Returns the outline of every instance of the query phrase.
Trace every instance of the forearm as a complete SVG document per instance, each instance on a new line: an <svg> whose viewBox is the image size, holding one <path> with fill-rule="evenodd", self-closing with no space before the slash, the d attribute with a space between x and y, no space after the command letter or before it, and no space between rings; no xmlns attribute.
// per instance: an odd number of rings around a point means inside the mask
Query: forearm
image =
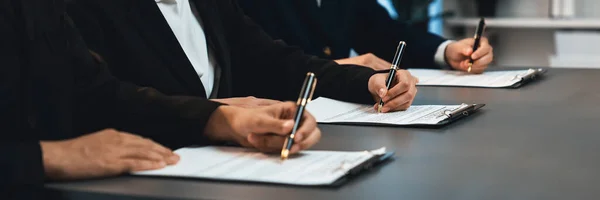
<svg viewBox="0 0 600 200"><path fill-rule="evenodd" d="M4 152L0 156L0 177L2 177L2 184L17 186L34 185L42 185L44 181L44 169L42 161L42 154L40 146L37 141L28 141L18 142L4 141L0 143L0 151Z"/></svg>
<svg viewBox="0 0 600 200"><path fill-rule="evenodd" d="M225 13L231 13L229 24L235 28L230 29L234 61L239 60L238 65L244 66L240 71L240 75L233 78L238 82L252 85L236 86L243 87L245 91L255 91L259 96L273 98L281 100L297 100L298 91L307 72L312 72L317 75L318 81L316 95L326 96L342 100L363 103L373 101L367 88L369 77L373 74L373 70L360 67L349 66L341 67L332 61L320 59L313 56L304 54L301 49L289 46L282 42L273 40L257 25L240 11L236 4L232 4L233 10ZM257 94L245 93L245 95L255 95Z"/></svg>

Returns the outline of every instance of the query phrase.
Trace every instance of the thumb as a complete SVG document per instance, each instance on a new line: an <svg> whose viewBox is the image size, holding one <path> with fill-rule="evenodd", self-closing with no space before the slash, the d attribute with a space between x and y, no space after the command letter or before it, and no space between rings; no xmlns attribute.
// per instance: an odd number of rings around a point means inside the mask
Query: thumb
<svg viewBox="0 0 600 200"><path fill-rule="evenodd" d="M254 116L254 119L252 124L249 125L251 126L250 130L252 133L261 135L266 134L273 134L280 135L284 136L290 133L294 125L294 121L290 119L283 119L277 118L273 115L265 114L259 114Z"/></svg>
<svg viewBox="0 0 600 200"><path fill-rule="evenodd" d="M371 93L376 95L381 98L385 97L386 93L387 95L386 79L387 75L381 74L377 74L373 76L370 82L371 87L370 88Z"/></svg>
<svg viewBox="0 0 600 200"><path fill-rule="evenodd" d="M473 52L472 47L473 49L474 40L471 38L467 39L466 39L456 42L454 42L453 47L453 52L459 53L460 57L470 57L470 56Z"/></svg>

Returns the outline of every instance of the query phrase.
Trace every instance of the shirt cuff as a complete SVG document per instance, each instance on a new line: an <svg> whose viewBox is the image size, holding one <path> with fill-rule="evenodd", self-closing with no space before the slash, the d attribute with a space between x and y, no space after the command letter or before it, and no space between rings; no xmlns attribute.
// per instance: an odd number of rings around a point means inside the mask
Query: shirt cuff
<svg viewBox="0 0 600 200"><path fill-rule="evenodd" d="M436 52L434 56L434 59L435 63L443 69L451 69L451 68L447 63L445 57L445 53L447 46L451 43L456 41L451 40L447 40L439 45Z"/></svg>

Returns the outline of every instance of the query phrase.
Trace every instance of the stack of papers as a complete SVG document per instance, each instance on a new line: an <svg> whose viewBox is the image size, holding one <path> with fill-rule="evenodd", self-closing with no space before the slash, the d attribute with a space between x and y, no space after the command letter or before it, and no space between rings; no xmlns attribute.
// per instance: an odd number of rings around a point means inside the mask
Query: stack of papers
<svg viewBox="0 0 600 200"><path fill-rule="evenodd" d="M358 166L386 153L384 148L372 151L349 152L335 151L304 151L284 161L280 160L280 155L268 155L250 149L234 147L201 147L197 148L183 148L175 151L181 158L178 164L161 169L134 173L134 175L151 176L165 176L237 181L260 182L299 185L329 185L336 182Z"/></svg>
<svg viewBox="0 0 600 200"><path fill-rule="evenodd" d="M419 83L416 85L427 86L454 86L477 87L496 88L509 87L515 85L523 80L524 78L536 73L537 71L533 69L525 70L492 71L487 71L482 74L471 74L461 71L443 70L421 69L409 69L408 71L415 77L419 78Z"/></svg>
<svg viewBox="0 0 600 200"><path fill-rule="evenodd" d="M404 111L385 113L379 113L374 109L373 105L367 105L357 104L339 101L322 97L319 97L308 104L307 109L316 119L320 123L337 123L360 124L373 124L396 125L436 125L449 118L447 113L469 106L468 104L456 105L414 105Z"/></svg>

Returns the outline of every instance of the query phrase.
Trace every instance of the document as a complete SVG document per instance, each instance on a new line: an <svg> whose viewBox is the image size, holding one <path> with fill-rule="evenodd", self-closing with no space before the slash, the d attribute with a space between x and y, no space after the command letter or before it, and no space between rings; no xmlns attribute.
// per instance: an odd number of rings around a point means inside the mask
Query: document
<svg viewBox="0 0 600 200"><path fill-rule="evenodd" d="M448 113L468 106L467 104L457 105L413 105L405 111L392 112L388 113L379 113L374 109L373 105L367 105L357 104L339 101L322 97L319 97L308 104L307 109L316 119L320 123L339 123L362 124L374 124L397 125L436 125L442 121L449 118Z"/></svg>
<svg viewBox="0 0 600 200"><path fill-rule="evenodd" d="M210 147L182 148L175 151L181 158L177 164L162 169L132 173L136 175L149 176L165 176L237 181L260 182L299 185L327 185L332 184L347 174L354 168L377 156L385 154L385 148L372 151L349 152L337 151L303 151L299 154L290 156L287 160L282 161L279 154L268 155L250 149L235 147L222 147L208 146Z"/></svg>
<svg viewBox="0 0 600 200"><path fill-rule="evenodd" d="M481 74L471 74L461 71L443 70L421 69L409 69L408 71L415 77L419 78L419 83L416 85L429 86L453 86L476 87L496 88L509 87L518 83L527 77L538 72L538 70L531 69L527 70L518 70L496 71L488 71Z"/></svg>

